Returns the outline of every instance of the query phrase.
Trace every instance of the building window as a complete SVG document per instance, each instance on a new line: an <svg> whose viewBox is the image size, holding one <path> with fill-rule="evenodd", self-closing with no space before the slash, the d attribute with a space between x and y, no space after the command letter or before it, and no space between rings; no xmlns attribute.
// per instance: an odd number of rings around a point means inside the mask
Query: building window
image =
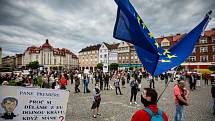
<svg viewBox="0 0 215 121"><path fill-rule="evenodd" d="M102 58L102 55L100 55L100 58Z"/></svg>
<svg viewBox="0 0 215 121"><path fill-rule="evenodd" d="M208 43L207 42L207 38L201 38L200 40L200 44Z"/></svg>
<svg viewBox="0 0 215 121"><path fill-rule="evenodd" d="M215 61L215 55L213 55L213 61Z"/></svg>
<svg viewBox="0 0 215 121"><path fill-rule="evenodd" d="M37 62L39 57L37 54L36 57Z"/></svg>
<svg viewBox="0 0 215 121"><path fill-rule="evenodd" d="M105 53L104 58L107 58L107 54L106 55Z"/></svg>
<svg viewBox="0 0 215 121"><path fill-rule="evenodd" d="M193 53L197 52L196 51L196 48L194 48L192 52Z"/></svg>
<svg viewBox="0 0 215 121"><path fill-rule="evenodd" d="M212 49L214 53L215 51L215 46L212 46Z"/></svg>
<svg viewBox="0 0 215 121"><path fill-rule="evenodd" d="M195 62L196 60L196 56L189 56L189 61L191 62Z"/></svg>
<svg viewBox="0 0 215 121"><path fill-rule="evenodd" d="M208 47L200 47L200 53L208 52Z"/></svg>
<svg viewBox="0 0 215 121"><path fill-rule="evenodd" d="M215 36L213 36L212 39L212 43L215 43Z"/></svg>
<svg viewBox="0 0 215 121"><path fill-rule="evenodd" d="M207 62L208 60L208 56L200 56L200 62Z"/></svg>
<svg viewBox="0 0 215 121"><path fill-rule="evenodd" d="M170 46L170 41L168 39L164 38L161 42L161 46L163 47Z"/></svg>

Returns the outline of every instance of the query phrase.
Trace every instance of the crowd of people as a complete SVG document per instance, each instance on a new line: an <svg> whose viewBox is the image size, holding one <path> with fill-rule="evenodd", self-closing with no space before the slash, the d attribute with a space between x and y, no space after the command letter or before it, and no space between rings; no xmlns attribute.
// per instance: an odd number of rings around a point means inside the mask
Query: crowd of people
<svg viewBox="0 0 215 121"><path fill-rule="evenodd" d="M208 81L211 80L212 87L211 91L214 104L213 108L214 110L213 115L215 115L215 85L214 78L209 75L205 74L201 77L197 72L188 73L190 74L180 72L174 73L165 73L160 75L156 77L153 77L148 73L142 70L126 71L121 70L117 71L113 71L109 73L105 73L100 70L93 73L91 72L83 72L76 70L69 70L59 71L51 70L49 71L43 70L38 73L31 72L31 73L27 75L21 74L23 73L13 74L14 73L0 75L0 85L24 86L35 87L33 86L44 88L59 89L66 90L68 83L74 84L74 90L76 94L82 92L79 87L82 83L83 87L83 93L93 93L93 101L91 109L93 110L93 117L101 116L99 108L101 100L101 95L102 90L111 90L115 89L115 95L123 95L121 88L125 88L126 82L130 87L131 92L130 95L130 105L137 104L136 100L137 92L142 92L141 95L141 101L146 108L143 110L136 111L131 120L136 121L143 120L143 118L147 121L153 118L156 118L154 115L158 115L157 118L166 121L168 120L165 112L157 108L158 95L155 89L155 84L156 80L161 80L165 82L165 86L167 87L169 82L176 81L177 83L174 87L174 96L176 112L175 117L175 121L181 121L184 107L189 105L188 96L189 92L185 85L185 81L188 79L190 91L195 91L196 87L201 85L197 82L202 78L205 80L205 85L208 85ZM145 78L149 83L148 87L141 91L141 81ZM88 86L90 83L94 85L93 89L91 91Z"/></svg>

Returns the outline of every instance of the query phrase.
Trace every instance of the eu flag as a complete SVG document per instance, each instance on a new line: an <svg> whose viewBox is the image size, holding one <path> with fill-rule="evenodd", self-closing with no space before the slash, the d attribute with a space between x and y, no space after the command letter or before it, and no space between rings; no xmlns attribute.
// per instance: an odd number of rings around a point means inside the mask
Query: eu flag
<svg viewBox="0 0 215 121"><path fill-rule="evenodd" d="M207 14L203 20L194 29L184 36L184 37L168 50L163 49L157 42L153 36L153 35L148 29L145 24L142 20L129 1L130 0L115 0L116 4L118 5L117 16L115 25L114 30L113 37L133 44L136 50L138 56L143 65L146 69L152 76L156 76L174 67L179 65L186 60L187 57L191 54L196 42L199 38L202 32L206 27L210 19L211 10L208 14Z"/></svg>

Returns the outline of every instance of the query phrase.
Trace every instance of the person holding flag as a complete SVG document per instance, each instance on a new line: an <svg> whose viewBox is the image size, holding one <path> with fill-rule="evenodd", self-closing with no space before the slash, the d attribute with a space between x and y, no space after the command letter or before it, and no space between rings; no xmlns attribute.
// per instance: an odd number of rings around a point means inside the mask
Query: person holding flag
<svg viewBox="0 0 215 121"><path fill-rule="evenodd" d="M145 108L137 111L135 112L131 119L131 121L168 121L168 117L167 117L166 113L157 107L157 99L158 95L156 91L154 89L148 88L144 88L144 92L143 90L141 97L141 101Z"/></svg>

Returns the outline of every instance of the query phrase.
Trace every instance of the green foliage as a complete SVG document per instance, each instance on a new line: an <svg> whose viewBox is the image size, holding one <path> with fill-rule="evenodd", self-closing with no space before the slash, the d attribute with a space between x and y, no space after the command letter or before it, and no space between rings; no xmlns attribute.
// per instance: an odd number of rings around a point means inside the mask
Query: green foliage
<svg viewBox="0 0 215 121"><path fill-rule="evenodd" d="M39 62L37 61L32 61L34 62L30 62L30 63L25 66L32 69L36 69L39 68Z"/></svg>
<svg viewBox="0 0 215 121"><path fill-rule="evenodd" d="M211 71L215 71L215 65L212 65L207 68Z"/></svg>
<svg viewBox="0 0 215 121"><path fill-rule="evenodd" d="M131 66L130 68L129 66L129 70L133 70L135 68Z"/></svg>
<svg viewBox="0 0 215 121"><path fill-rule="evenodd" d="M109 65L110 70L118 70L119 64L115 63L113 63Z"/></svg>
<svg viewBox="0 0 215 121"><path fill-rule="evenodd" d="M37 79L37 84L38 86L42 86L43 81L42 80L42 76L38 76Z"/></svg>
<svg viewBox="0 0 215 121"><path fill-rule="evenodd" d="M98 67L96 68L102 70L103 68L103 64L102 63L98 63L96 67Z"/></svg>
<svg viewBox="0 0 215 121"><path fill-rule="evenodd" d="M180 71L184 69L184 66L180 65L177 67L177 71Z"/></svg>
<svg viewBox="0 0 215 121"><path fill-rule="evenodd" d="M15 80L10 80L9 83L10 86L16 86L16 84Z"/></svg>

